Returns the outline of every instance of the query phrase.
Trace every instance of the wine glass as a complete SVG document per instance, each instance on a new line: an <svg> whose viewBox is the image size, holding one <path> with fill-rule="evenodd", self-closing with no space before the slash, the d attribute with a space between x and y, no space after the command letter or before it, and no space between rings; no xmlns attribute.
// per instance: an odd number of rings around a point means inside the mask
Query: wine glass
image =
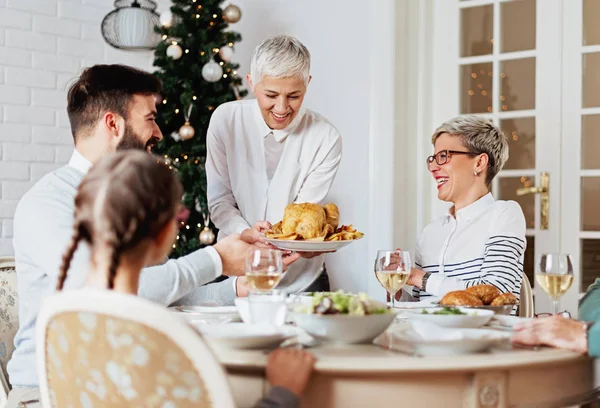
<svg viewBox="0 0 600 408"><path fill-rule="evenodd" d="M558 314L559 310L559 303L560 299L573 283L573 269L571 256L567 254L551 253L547 254L542 254L540 260L536 274L536 281L548 295L551 299L553 303L554 315Z"/></svg>
<svg viewBox="0 0 600 408"><path fill-rule="evenodd" d="M378 250L374 270L378 281L389 294L391 299L391 307L394 308L394 302L396 293L401 290L409 278L411 269L411 261L409 251L393 250Z"/></svg>
<svg viewBox="0 0 600 408"><path fill-rule="evenodd" d="M283 270L282 256L281 251L267 248L253 248L248 251L245 261L245 275L248 281L250 288L259 291L269 291L276 287L280 281Z"/></svg>

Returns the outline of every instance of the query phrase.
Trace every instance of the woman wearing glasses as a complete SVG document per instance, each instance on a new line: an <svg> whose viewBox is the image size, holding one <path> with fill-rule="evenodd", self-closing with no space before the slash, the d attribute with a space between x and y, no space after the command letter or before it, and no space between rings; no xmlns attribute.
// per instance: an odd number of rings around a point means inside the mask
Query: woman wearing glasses
<svg viewBox="0 0 600 408"><path fill-rule="evenodd" d="M523 273L523 258L526 244L525 237L526 224L522 210L516 202L495 200L490 191L491 182L508 159L508 142L502 132L489 120L474 116L460 116L444 123L436 130L432 137L435 153L427 159L428 168L437 185L439 199L452 204L447 214L428 225L419 237L415 253L416 268L412 269L408 284L413 286L412 297L418 300L430 300L434 297L441 297L450 291L461 290L480 284L489 284L495 286L503 293L509 292L519 297Z"/></svg>

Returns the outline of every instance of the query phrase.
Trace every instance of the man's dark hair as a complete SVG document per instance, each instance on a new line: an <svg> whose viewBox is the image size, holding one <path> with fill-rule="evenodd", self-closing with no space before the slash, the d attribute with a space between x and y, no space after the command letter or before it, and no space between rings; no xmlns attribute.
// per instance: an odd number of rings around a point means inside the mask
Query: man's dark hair
<svg viewBox="0 0 600 408"><path fill-rule="evenodd" d="M110 111L128 119L129 105L133 96L137 94L145 95L162 93L162 86L160 80L152 74L132 67L114 64L116 65L96 65L85 69L77 80L69 89L67 110L71 126L72 135L75 140L83 133L91 129L106 111Z"/></svg>

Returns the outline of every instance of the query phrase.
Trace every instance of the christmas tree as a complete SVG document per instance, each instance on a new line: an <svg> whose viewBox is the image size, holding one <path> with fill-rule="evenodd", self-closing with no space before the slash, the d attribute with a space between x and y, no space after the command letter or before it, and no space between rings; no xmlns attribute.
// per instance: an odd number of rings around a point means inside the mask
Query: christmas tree
<svg viewBox="0 0 600 408"><path fill-rule="evenodd" d="M239 65L230 62L235 44L241 40L241 34L226 30L229 24L237 22L241 17L240 9L231 4L222 9L223 0L173 0L171 9L160 16L161 27L157 28L162 36L162 42L156 47L154 65L159 68L155 75L163 81L162 101L158 111L157 122L164 136L163 141L154 149L155 153L161 155L165 163L177 172L185 190L183 203L190 211L188 221L181 224L180 232L172 253L172 257L179 257L211 243L214 238L214 226L210 224L206 198L205 160L206 156L206 133L211 115L215 108L225 102L241 98L248 93L240 88L242 81L237 71Z"/></svg>

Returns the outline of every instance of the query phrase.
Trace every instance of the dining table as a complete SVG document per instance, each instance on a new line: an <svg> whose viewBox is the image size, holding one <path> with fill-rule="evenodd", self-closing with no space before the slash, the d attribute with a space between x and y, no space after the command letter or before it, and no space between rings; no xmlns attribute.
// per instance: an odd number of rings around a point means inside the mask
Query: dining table
<svg viewBox="0 0 600 408"><path fill-rule="evenodd" d="M571 351L544 347L530 348L513 346L508 342L481 353L461 355L420 356L390 347L388 333L407 323L397 319L388 329L371 344L342 344L322 342L308 348L316 358L315 368L307 388L300 400L300 407L383 407L387 406L465 408L547 407L566 398L584 395L593 389L593 359ZM264 375L269 350L237 349L210 342L217 359L225 367L237 407L251 407L269 391L269 385Z"/></svg>

